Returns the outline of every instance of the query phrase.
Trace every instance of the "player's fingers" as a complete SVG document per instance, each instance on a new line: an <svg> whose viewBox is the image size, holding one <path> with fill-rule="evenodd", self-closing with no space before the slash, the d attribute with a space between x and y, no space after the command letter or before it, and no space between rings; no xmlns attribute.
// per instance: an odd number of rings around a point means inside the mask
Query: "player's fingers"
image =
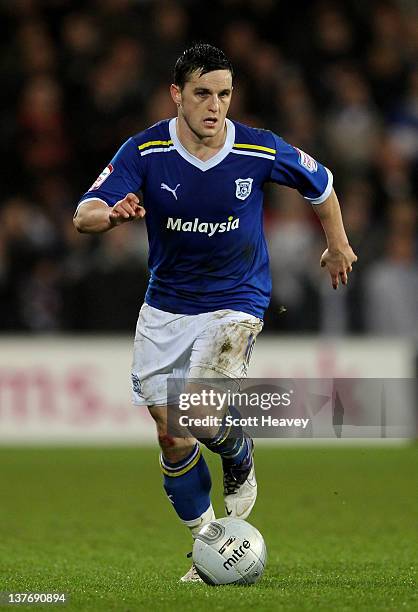
<svg viewBox="0 0 418 612"><path fill-rule="evenodd" d="M136 205L135 208L134 207L136 217L141 218L143 218L144 217L146 212L144 208L142 206L138 205Z"/></svg>
<svg viewBox="0 0 418 612"><path fill-rule="evenodd" d="M121 204L121 209L123 209L127 215L128 218L134 218L136 215L136 204L132 202L133 203L126 202L126 201Z"/></svg>
<svg viewBox="0 0 418 612"><path fill-rule="evenodd" d="M128 211L125 206L120 205L113 211L121 217L127 219L130 217L129 209Z"/></svg>
<svg viewBox="0 0 418 612"><path fill-rule="evenodd" d="M337 289L339 285L339 279L337 274L331 274L332 285L334 289Z"/></svg>
<svg viewBox="0 0 418 612"><path fill-rule="evenodd" d="M341 271L340 274L341 281L343 285L347 285L348 281L347 272L345 271Z"/></svg>
<svg viewBox="0 0 418 612"><path fill-rule="evenodd" d="M139 199L136 195L132 193L128 193L125 197L124 200L128 203L132 205L133 204L139 204Z"/></svg>
<svg viewBox="0 0 418 612"><path fill-rule="evenodd" d="M347 273L352 272L352 267L351 265L347 267L346 270Z"/></svg>

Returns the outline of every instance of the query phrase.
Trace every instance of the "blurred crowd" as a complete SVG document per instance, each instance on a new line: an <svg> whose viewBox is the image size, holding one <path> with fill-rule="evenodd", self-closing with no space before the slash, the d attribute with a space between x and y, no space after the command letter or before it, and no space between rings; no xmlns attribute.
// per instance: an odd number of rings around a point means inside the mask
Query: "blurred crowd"
<svg viewBox="0 0 418 612"><path fill-rule="evenodd" d="M322 231L310 206L294 191L273 186L267 189L265 225L270 248L274 296L266 317L266 330L283 332L316 331L332 334L365 333L418 337L417 195L418 189L418 12L413 0L280 1L268 0L157 1L133 0L0 0L1 59L0 117L2 184L0 199L0 331L132 331L147 283L147 240L143 224L133 222L101 236L78 235L72 226L72 216L80 195L86 191L126 138L159 120L176 114L168 90L176 58L191 41L205 40L223 48L235 66L236 78L230 117L251 125L271 129L331 168L350 240L360 259L346 289L334 292L324 271L319 268L319 257L325 246Z"/></svg>

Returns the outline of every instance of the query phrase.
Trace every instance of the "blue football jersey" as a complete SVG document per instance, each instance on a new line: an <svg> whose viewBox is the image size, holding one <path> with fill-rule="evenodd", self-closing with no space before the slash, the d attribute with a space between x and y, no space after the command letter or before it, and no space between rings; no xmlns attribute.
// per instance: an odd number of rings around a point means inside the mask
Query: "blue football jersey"
<svg viewBox="0 0 418 612"><path fill-rule="evenodd" d="M332 176L329 170L304 152L290 145L270 131L252 128L227 119L227 136L223 148L207 161L202 161L187 151L179 141L176 131L176 118L160 122L126 141L80 202L98 198L111 207L129 192L142 191L149 245L149 262L150 278L145 300L151 306L171 313L195 314L223 309L242 311L262 318L270 299L271 285L268 254L263 229L263 190L265 183L272 182L294 188L313 204L321 204L332 191Z"/></svg>

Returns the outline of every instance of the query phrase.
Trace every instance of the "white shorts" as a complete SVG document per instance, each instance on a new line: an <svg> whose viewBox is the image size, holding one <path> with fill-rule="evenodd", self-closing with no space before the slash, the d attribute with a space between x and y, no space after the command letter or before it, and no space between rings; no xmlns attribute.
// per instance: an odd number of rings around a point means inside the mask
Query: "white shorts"
<svg viewBox="0 0 418 612"><path fill-rule="evenodd" d="M255 316L234 310L222 310L194 315L174 314L162 311L144 303L139 314L135 337L132 370L132 395L134 404L151 406L165 405L171 401L167 396L167 384L170 379L204 378L220 378L225 377L239 380L245 378L256 337L263 327L263 321Z"/></svg>

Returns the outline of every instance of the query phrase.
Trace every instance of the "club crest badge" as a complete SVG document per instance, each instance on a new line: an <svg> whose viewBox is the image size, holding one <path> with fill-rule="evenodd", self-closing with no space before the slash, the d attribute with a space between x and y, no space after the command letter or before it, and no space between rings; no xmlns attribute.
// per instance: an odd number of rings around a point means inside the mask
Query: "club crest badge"
<svg viewBox="0 0 418 612"><path fill-rule="evenodd" d="M235 179L236 187L236 197L241 200L245 200L251 193L253 180L252 178L248 178L244 179Z"/></svg>
<svg viewBox="0 0 418 612"><path fill-rule="evenodd" d="M138 394L140 394L142 393L141 382L138 375L133 373L131 375L132 385L133 391Z"/></svg>

